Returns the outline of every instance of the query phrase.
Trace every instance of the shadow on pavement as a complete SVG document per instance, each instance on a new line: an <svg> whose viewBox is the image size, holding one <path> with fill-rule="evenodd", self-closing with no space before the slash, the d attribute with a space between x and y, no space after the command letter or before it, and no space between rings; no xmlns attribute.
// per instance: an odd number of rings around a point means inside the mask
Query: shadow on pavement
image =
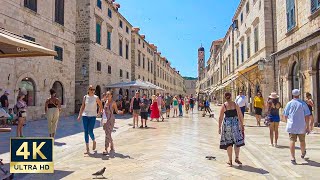
<svg viewBox="0 0 320 180"><path fill-rule="evenodd" d="M97 151L94 151L93 155L92 153L88 154L88 157L95 158L101 158L103 160L109 160L109 156L105 155L104 155L101 153L97 153Z"/></svg>
<svg viewBox="0 0 320 180"><path fill-rule="evenodd" d="M269 172L265 170L260 168L256 168L251 166L245 165L241 166L235 168L243 171L252 172L260 174L268 174Z"/></svg>
<svg viewBox="0 0 320 180"><path fill-rule="evenodd" d="M124 155L120 153L115 152L111 152L109 155L110 158L114 158L129 159L134 159L132 158L128 155Z"/></svg>
<svg viewBox="0 0 320 180"><path fill-rule="evenodd" d="M63 146L67 144L63 142L56 142L58 141L54 142L54 145L57 146Z"/></svg>
<svg viewBox="0 0 320 180"><path fill-rule="evenodd" d="M307 165L315 167L320 167L320 163L315 161L310 160L309 158L305 158L305 161L307 161L307 163L303 163L300 165Z"/></svg>
<svg viewBox="0 0 320 180"><path fill-rule="evenodd" d="M277 148L282 149L289 149L291 147L288 146L280 145L279 144ZM301 148L296 146L295 149L299 149Z"/></svg>

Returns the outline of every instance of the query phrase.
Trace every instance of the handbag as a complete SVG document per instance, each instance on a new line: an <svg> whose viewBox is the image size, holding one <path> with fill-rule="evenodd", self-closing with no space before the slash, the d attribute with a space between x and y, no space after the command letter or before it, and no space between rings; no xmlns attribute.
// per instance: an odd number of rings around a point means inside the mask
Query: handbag
<svg viewBox="0 0 320 180"><path fill-rule="evenodd" d="M271 120L270 115L267 115L265 118L264 123L266 126L270 126L270 124Z"/></svg>

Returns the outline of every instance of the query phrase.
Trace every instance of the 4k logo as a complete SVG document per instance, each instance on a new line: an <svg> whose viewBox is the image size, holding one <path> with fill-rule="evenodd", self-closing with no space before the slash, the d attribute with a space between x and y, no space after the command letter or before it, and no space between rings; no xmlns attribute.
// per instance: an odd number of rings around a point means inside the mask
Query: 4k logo
<svg viewBox="0 0 320 180"><path fill-rule="evenodd" d="M53 165L53 138L11 138L10 152L11 154L10 172L13 173L53 173L54 170Z"/></svg>

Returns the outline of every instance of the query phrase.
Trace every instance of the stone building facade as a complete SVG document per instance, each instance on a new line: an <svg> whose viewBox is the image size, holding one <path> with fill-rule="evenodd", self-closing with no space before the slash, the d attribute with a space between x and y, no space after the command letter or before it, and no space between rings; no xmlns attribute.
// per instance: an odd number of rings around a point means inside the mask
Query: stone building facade
<svg viewBox="0 0 320 180"><path fill-rule="evenodd" d="M27 119L35 119L44 118L44 105L46 100L49 96L49 90L52 88L56 89L57 95L63 102L61 115L71 115L74 111L75 77L75 57L76 9L76 0L60 1L62 0L42 1L28 1L29 4L22 0L2 0L0 8L0 27L19 35L29 40L34 41L44 47L58 51L58 56L54 57L38 57L8 58L0 59L0 71L2 78L0 78L0 93L3 94L4 90L12 91L8 98L11 109L15 104L19 89L27 91L28 115Z"/></svg>
<svg viewBox="0 0 320 180"><path fill-rule="evenodd" d="M196 94L196 88L197 78L184 78L184 82L186 90L186 93L189 97L192 94L194 97Z"/></svg>
<svg viewBox="0 0 320 180"><path fill-rule="evenodd" d="M319 116L320 112L320 67L320 1L308 0L295 1L289 0L287 4L285 0L277 0L277 10L276 8L277 16L277 32L278 40L277 42L278 50L274 55L279 65L279 75L278 79L279 85L278 91L280 92L280 101L284 104L291 100L291 89L300 89L303 100L305 97L305 93L310 92L313 96L315 104L314 108L315 120L316 125L320 124ZM287 19L287 13L290 12L290 19Z"/></svg>
<svg viewBox="0 0 320 180"><path fill-rule="evenodd" d="M131 79L131 32L132 26L118 11L120 5L110 0L106 1L88 0L77 1L77 10L78 14L77 19L76 56L76 85L75 110L78 111L81 106L82 98L87 92L88 85L93 84L96 88L96 94L100 97L103 92L107 90L106 85L121 82L129 82ZM129 95L129 89L114 89L114 97L118 97L119 94L125 95Z"/></svg>
<svg viewBox="0 0 320 180"><path fill-rule="evenodd" d="M244 91L250 103L252 104L252 99L258 91L262 92L263 96L268 96L272 91L276 91L276 84L274 83L276 79L276 73L275 60L271 56L277 49L275 42L277 38L276 33L276 16L275 9L276 5L274 0L270 1L260 1L256 0L252 1L246 0L241 0L232 20L232 24L227 31L225 37L221 40L218 41L221 45L220 49L216 49L212 51L210 56L214 63L209 60L210 64L210 69L215 69L205 81L211 82L201 82L211 86L207 87L207 92L212 93L217 97L218 101L223 102L223 93L227 91L232 93L234 98L240 90ZM264 70L258 69L258 64L263 66ZM213 42L217 44L217 40Z"/></svg>

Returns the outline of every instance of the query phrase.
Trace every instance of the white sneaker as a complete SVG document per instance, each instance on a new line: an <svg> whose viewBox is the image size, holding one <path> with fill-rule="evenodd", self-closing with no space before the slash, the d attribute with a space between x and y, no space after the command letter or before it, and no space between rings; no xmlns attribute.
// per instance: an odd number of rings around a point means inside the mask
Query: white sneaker
<svg viewBox="0 0 320 180"><path fill-rule="evenodd" d="M274 144L269 143L271 144L268 145L274 147Z"/></svg>

